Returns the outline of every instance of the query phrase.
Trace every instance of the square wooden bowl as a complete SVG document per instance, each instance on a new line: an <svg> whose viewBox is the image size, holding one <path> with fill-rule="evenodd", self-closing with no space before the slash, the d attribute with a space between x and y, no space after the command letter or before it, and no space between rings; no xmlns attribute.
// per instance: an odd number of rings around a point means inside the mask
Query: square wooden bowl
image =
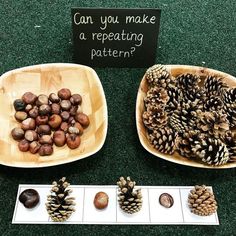
<svg viewBox="0 0 236 236"><path fill-rule="evenodd" d="M203 168L216 169L221 169L232 168L236 167L236 162L228 163L224 165L220 166L212 166L194 161L195 160L188 159L180 155L176 152L172 155L165 154L158 151L150 144L148 138L147 134L147 130L143 124L142 115L144 111L144 99L148 90L148 85L144 75L141 81L138 91L136 103L136 123L139 139L142 145L147 151L156 156L165 160L176 163L188 166ZM225 82L231 87L236 87L236 78L226 73L211 69L202 67L183 65L166 65L166 66L174 77L184 73L190 73L198 75L202 78L204 78L209 75L212 75L222 77Z"/></svg>
<svg viewBox="0 0 236 236"><path fill-rule="evenodd" d="M74 64L57 63L53 64L49 64L37 65L16 69L3 74L0 78L0 151L0 164L16 167L43 167L57 165L72 162L89 156L100 150L104 143L106 138L108 122L106 101L102 85L95 71L90 67ZM90 126L86 129L81 137L81 144L78 149L73 150L69 149L66 144L64 147L56 147L54 144L54 153L50 156L40 156L37 154L32 154L28 152L24 153L18 150L18 144L11 136L11 130L20 124L15 120L14 115L15 111L13 105L14 100L21 97L25 92L30 91L38 95L43 93L48 95L52 92L56 92L63 87L68 88L74 93L80 93L83 99L81 107L82 111L89 116L90 122Z"/></svg>

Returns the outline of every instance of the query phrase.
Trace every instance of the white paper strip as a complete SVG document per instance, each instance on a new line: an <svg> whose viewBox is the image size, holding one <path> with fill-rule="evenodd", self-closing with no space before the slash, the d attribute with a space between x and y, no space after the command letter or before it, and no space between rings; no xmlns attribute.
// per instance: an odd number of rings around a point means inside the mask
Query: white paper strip
<svg viewBox="0 0 236 236"><path fill-rule="evenodd" d="M118 205L117 196L117 186L113 186L73 185L69 186L73 189L72 195L76 198L76 210L66 222L52 222L46 210L45 204L47 197L50 193L51 185L19 185L12 222L14 224L140 224L144 225L153 224L171 224L175 225L179 224L184 225L219 225L219 222L217 213L210 216L198 216L190 212L187 202L189 191L194 187L190 186L136 186L142 189L143 201L142 209L137 213L130 215L123 212ZM18 199L21 192L28 188L32 188L38 191L40 198L40 202L34 209L27 209L20 203ZM100 191L102 191L107 193L109 197L109 203L107 208L103 210L99 210L94 207L93 202L95 194ZM165 192L171 194L174 200L174 205L170 208L165 208L159 204L159 195Z"/></svg>

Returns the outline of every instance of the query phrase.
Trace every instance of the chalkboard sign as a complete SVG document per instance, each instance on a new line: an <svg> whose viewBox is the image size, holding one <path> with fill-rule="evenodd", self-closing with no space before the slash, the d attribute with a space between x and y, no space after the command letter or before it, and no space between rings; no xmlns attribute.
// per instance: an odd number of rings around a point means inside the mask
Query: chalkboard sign
<svg viewBox="0 0 236 236"><path fill-rule="evenodd" d="M159 29L160 21L160 9L123 9L79 8L72 8L72 22L74 46L74 57L76 62L82 64L98 67L147 67L153 65L155 62Z"/></svg>

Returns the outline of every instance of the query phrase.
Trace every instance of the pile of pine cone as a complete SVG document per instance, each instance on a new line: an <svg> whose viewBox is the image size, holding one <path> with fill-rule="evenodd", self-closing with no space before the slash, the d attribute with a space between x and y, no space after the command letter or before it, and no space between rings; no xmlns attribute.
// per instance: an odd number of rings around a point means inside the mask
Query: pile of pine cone
<svg viewBox="0 0 236 236"><path fill-rule="evenodd" d="M236 126L236 88L231 88L224 82L222 78L212 75L201 78L197 75L188 73L179 75L176 78L172 76L165 66L161 65L154 65L147 70L145 76L149 86L146 96L144 99L145 109L143 116L143 122L148 131L148 137L150 142L158 151L169 154L173 154L177 150L181 156L202 162L211 165L222 165L228 162L236 161L236 137L233 130Z"/></svg>

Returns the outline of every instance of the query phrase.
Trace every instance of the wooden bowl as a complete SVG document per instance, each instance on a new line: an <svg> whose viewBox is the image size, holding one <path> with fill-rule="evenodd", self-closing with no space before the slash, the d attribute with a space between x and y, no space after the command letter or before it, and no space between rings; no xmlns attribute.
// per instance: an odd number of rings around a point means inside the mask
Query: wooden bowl
<svg viewBox="0 0 236 236"><path fill-rule="evenodd" d="M89 156L97 152L103 145L106 137L108 121L106 101L102 85L95 71L90 67L74 64L54 63L56 64L48 64L38 65L21 68L7 72L0 77L0 152L0 164L16 167L44 167L62 164L72 162ZM81 107L83 112L89 116L90 122L90 126L86 129L81 137L81 144L78 149L72 150L66 146L58 148L54 144L54 153L50 156L41 156L28 152L24 153L18 150L18 143L11 137L10 133L13 128L20 125L13 116L15 112L13 105L14 100L21 97L25 92L30 91L38 95L42 93L48 95L52 92L56 92L62 87L69 88L74 93L80 93L83 99Z"/></svg>
<svg viewBox="0 0 236 236"><path fill-rule="evenodd" d="M221 169L232 168L236 167L236 162L232 163L228 163L224 165L220 166L212 166L194 161L186 158L180 155L176 152L172 155L165 154L158 151L150 144L147 135L147 130L144 125L142 119L142 115L144 111L144 98L146 95L148 89L148 85L144 76L140 84L137 96L136 105L136 123L139 139L142 145L147 151L156 156L168 161L188 166L203 168L216 169ZM184 73L190 73L198 75L205 78L208 75L213 75L222 77L225 82L231 87L236 87L236 78L226 73L211 69L202 67L182 65L167 65L166 67L170 70L171 74L176 77L177 76Z"/></svg>

